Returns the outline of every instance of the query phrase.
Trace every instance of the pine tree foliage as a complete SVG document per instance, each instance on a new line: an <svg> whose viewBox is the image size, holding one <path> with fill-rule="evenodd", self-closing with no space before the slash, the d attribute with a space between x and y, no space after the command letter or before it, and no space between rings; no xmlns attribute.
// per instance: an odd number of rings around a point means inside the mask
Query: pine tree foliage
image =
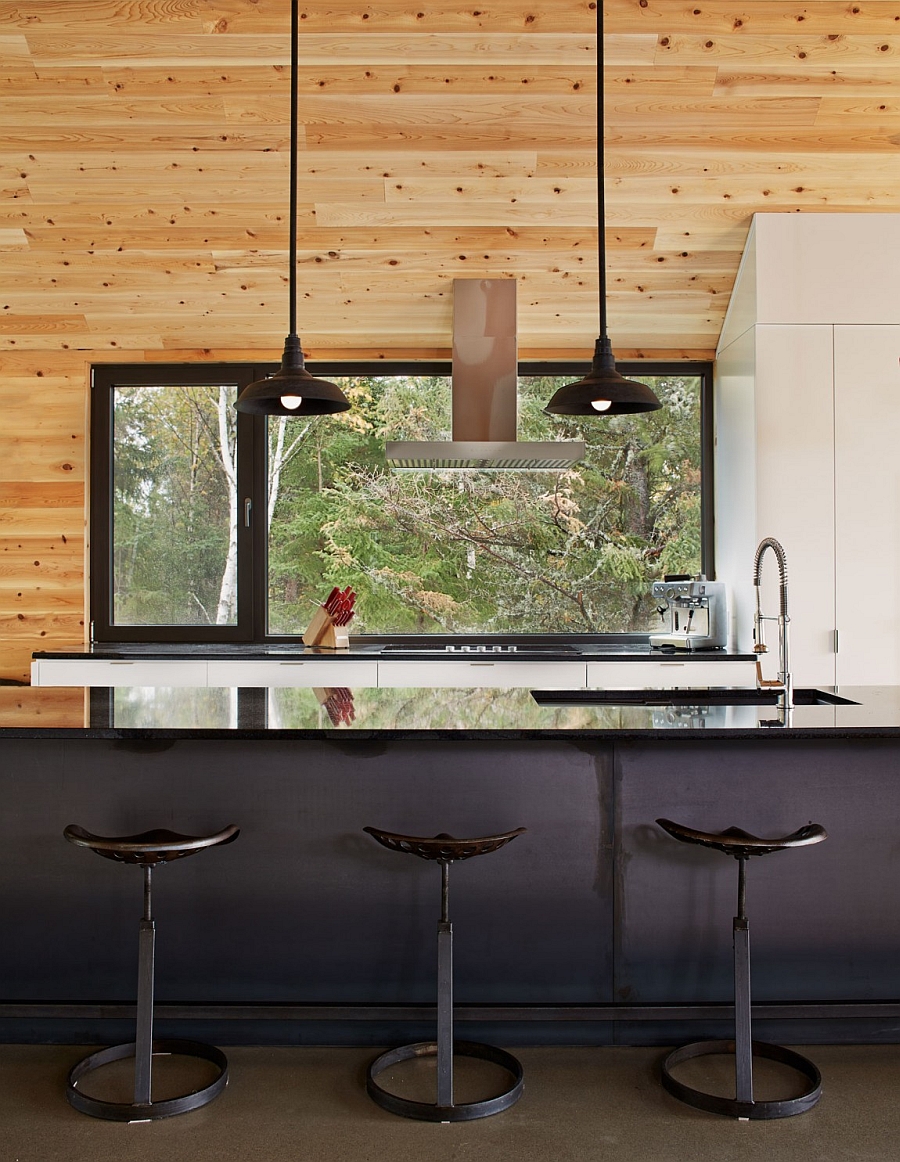
<svg viewBox="0 0 900 1162"><path fill-rule="evenodd" d="M655 413L607 418L548 417L541 410L561 379L533 377L520 380L519 439L584 439L586 458L568 471L390 471L383 456L385 439L450 439L450 381L444 377L358 376L339 380L353 407L341 416L268 420L269 625L272 633L301 634L315 606L333 585L352 585L358 594L355 633L466 632L484 633L636 631L650 629L655 617L649 594L650 581L668 572L697 572L700 567L700 385L696 376L647 377L665 406ZM115 404L113 578L117 624L235 624L237 502L233 389L216 386L118 388Z"/></svg>
<svg viewBox="0 0 900 1162"><path fill-rule="evenodd" d="M354 407L349 413L320 420L303 453L284 471L270 536L270 616L273 632L301 631L312 603L333 584L352 584L358 593L356 632L583 632L645 630L655 618L648 591L651 580L668 572L697 572L700 567L700 389L697 377L660 377L650 380L665 405L659 412L594 420L545 416L542 408L561 380L536 377L520 380L519 439L584 439L589 447L585 460L566 472L466 471L391 472L384 464L384 439L450 439L449 383L445 378L357 378L340 381Z"/></svg>

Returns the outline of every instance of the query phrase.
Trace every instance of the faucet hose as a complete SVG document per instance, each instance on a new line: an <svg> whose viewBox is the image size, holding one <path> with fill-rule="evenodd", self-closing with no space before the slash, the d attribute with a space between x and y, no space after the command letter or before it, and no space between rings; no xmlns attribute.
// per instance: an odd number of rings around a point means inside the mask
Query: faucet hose
<svg viewBox="0 0 900 1162"><path fill-rule="evenodd" d="M779 571L780 603L780 614L782 618L787 619L787 593L788 575L785 551L779 541L771 537L765 537L757 547L754 563L753 582L758 591L761 580L761 566L766 550L771 548L776 557Z"/></svg>

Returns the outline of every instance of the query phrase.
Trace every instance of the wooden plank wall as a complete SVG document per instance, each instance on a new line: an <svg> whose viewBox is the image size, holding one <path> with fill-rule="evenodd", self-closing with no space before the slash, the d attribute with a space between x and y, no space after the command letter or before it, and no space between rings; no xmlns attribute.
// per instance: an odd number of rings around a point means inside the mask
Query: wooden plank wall
<svg viewBox="0 0 900 1162"><path fill-rule="evenodd" d="M85 550L86 353L82 352L0 352L0 600L0 679L28 680L32 649L77 646L84 642Z"/></svg>
<svg viewBox="0 0 900 1162"><path fill-rule="evenodd" d="M196 348L164 351L0 350L0 681L28 682L33 650L80 648L88 639L88 464L90 367L96 363L278 361L281 349ZM437 346L432 348L320 348L311 353L319 359L450 359L450 348ZM523 349L523 358L546 359L570 357L572 352L557 348ZM67 704L53 704L54 714Z"/></svg>
<svg viewBox="0 0 900 1162"><path fill-rule="evenodd" d="M283 334L288 114L288 2L281 0L0 0L0 245L9 277L0 306L0 347L175 349L196 346L276 346ZM430 347L447 341L452 277L515 276L521 281L520 324L524 345L578 348L591 343L596 319L593 6L590 0L560 0L532 7L517 0L420 8L405 0L325 0L304 6L301 41L300 235L303 333L309 345ZM895 171L900 128L900 11L895 0L752 0L736 7L731 0L606 0L606 71L611 327L618 349L707 355L714 348L752 211L859 212L900 208Z"/></svg>
<svg viewBox="0 0 900 1162"><path fill-rule="evenodd" d="M0 677L24 678L31 648L83 641L87 363L96 359L277 358L286 324L289 7L287 0L0 0ZM419 7L404 0L322 0L304 6L301 33L300 326L309 355L443 354L450 333L450 281L455 277L517 277L521 346L524 354L586 355L597 333L594 0L559 0L532 6L519 0ZM900 211L900 0L606 0L606 117L610 327L619 357L707 358L715 348L752 212Z"/></svg>
<svg viewBox="0 0 900 1162"><path fill-rule="evenodd" d="M89 724L89 707L84 693L81 689L45 687L22 688L0 687L0 727L21 727L25 726L65 728L78 728Z"/></svg>

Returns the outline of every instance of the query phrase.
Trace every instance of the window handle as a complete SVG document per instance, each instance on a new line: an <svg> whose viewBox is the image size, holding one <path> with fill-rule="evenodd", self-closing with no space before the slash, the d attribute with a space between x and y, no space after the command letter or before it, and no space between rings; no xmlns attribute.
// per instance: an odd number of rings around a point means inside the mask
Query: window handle
<svg viewBox="0 0 900 1162"><path fill-rule="evenodd" d="M252 500L249 498L245 498L244 503L244 524L246 528L249 528L251 524L251 520Z"/></svg>

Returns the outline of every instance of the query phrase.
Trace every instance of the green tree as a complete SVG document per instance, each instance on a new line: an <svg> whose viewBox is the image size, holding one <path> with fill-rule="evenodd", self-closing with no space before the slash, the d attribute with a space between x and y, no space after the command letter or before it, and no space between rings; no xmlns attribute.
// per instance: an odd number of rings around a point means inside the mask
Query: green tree
<svg viewBox="0 0 900 1162"><path fill-rule="evenodd" d="M233 388L132 386L117 388L115 402L113 501L113 577L115 621L119 624L214 624L221 618L223 579L227 576L234 503L221 453L219 418L224 395L225 407L234 398ZM224 620L233 620L233 607L226 610Z"/></svg>
<svg viewBox="0 0 900 1162"><path fill-rule="evenodd" d="M356 632L565 632L646 630L655 616L649 597L649 582L667 572L698 572L700 565L700 382L694 377L655 377L650 380L665 405L659 412L597 420L544 416L543 405L562 380L541 377L520 381L520 436L524 439L582 438L588 446L584 461L565 472L391 472L384 463L384 439L449 439L449 381L439 378L398 376L341 380L354 406L351 412L314 422L290 463L283 466L270 536L270 625L275 632L302 632L314 605L333 584L352 584L359 594Z"/></svg>

